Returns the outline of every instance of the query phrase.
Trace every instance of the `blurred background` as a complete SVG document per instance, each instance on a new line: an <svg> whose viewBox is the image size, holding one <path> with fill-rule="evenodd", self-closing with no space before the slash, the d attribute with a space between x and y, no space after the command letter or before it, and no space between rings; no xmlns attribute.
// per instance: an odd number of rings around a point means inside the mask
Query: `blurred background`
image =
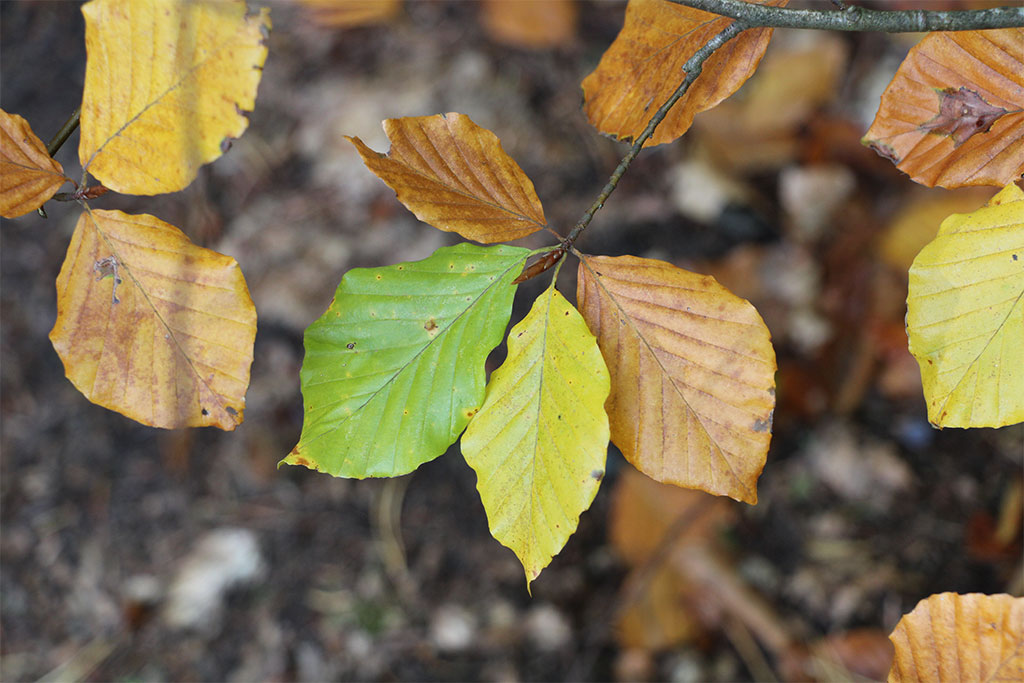
<svg viewBox="0 0 1024 683"><path fill-rule="evenodd" d="M643 152L577 245L587 253L654 257L713 276L758 308L772 332L779 363L774 435L756 507L654 484L610 449L606 480L576 533L528 592L516 557L490 537L474 480L457 447L402 479L352 481L276 464L297 442L303 414L299 385L303 329L323 312L346 269L420 259L458 238L419 223L361 163L346 134L384 152L383 118L459 111L494 132L536 185L550 224L564 234L593 200L627 147L599 135L582 116L580 84L623 25L624 2L452 2L428 0L373 6L370 17L316 9L318 3L272 2L269 52L250 129L184 192L156 197L103 196L91 205L154 215L183 229L194 242L237 257L257 307L259 324L244 424L234 432L152 430L89 403L69 383L47 337L55 318L55 280L80 210L74 204L48 203L46 221L34 214L4 223L0 234L0 411L0 677L4 680L732 680L882 678L889 667L888 632L921 598L941 591L1020 594L1023 429L937 431L928 426L917 365L906 349L904 318L908 266L947 214L980 208L996 188L952 191L922 189L859 143L886 84L918 36L846 35L778 30L755 77L677 142ZM79 2L5 2L0 3L0 100L5 111L24 116L45 142L80 102L86 60ZM70 177L79 177L76 133L56 156ZM520 287L513 323L547 282L540 278ZM576 264L568 264L558 285L572 299ZM537 234L520 242L535 249L546 242Z"/></svg>

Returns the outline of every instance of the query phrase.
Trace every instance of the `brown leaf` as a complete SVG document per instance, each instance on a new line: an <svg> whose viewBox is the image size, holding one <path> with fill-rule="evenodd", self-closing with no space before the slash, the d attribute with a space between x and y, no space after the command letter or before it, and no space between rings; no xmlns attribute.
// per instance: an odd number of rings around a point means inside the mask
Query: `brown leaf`
<svg viewBox="0 0 1024 683"><path fill-rule="evenodd" d="M602 58L596 70L584 79L585 110L589 120L601 132L626 141L634 140L644 129L656 110L667 101L685 77L682 67L691 56L711 38L732 23L731 19L661 0L630 0L622 30ZM754 73L772 35L772 28L748 29L723 46L704 62L701 75L670 111L645 146L671 142L685 133L697 113L710 109L733 93ZM758 4L785 5L787 0L761 0Z"/></svg>
<svg viewBox="0 0 1024 683"><path fill-rule="evenodd" d="M626 468L622 471L614 487L609 518L609 539L619 555L632 566L639 566L650 560L664 544L713 543L720 528L732 521L735 516L735 504L722 498L712 497L701 491L683 489L657 482L635 470Z"/></svg>
<svg viewBox="0 0 1024 683"><path fill-rule="evenodd" d="M915 181L928 186L957 187L969 185L1006 185L1024 172L1024 28L994 30L930 33L910 51L883 95L880 109L862 141L890 160Z"/></svg>
<svg viewBox="0 0 1024 683"><path fill-rule="evenodd" d="M775 355L766 326L750 303L732 294L711 277L689 272L663 262L629 256L618 257L582 256L578 274L577 305L597 338L611 376L611 392L606 405L610 417L611 439L637 469L657 480L753 503L757 500L756 481L764 465L770 437L774 398Z"/></svg>
<svg viewBox="0 0 1024 683"><path fill-rule="evenodd" d="M572 39L575 35L578 15L578 3L574 0L484 0L481 9L481 23L491 38L498 42L529 49L540 49L556 47Z"/></svg>
<svg viewBox="0 0 1024 683"><path fill-rule="evenodd" d="M913 611L903 616L890 636L895 648L895 659L888 678L889 682L912 681L1024 681L1024 599L1004 594L995 595L942 593L930 596L917 604Z"/></svg>
<svg viewBox="0 0 1024 683"><path fill-rule="evenodd" d="M235 259L195 245L178 229L150 215L130 215L117 211L88 210L80 217L57 281L58 313L50 338L62 360L69 380L91 401L153 427L214 426L230 431L242 422L256 330L256 312Z"/></svg>
<svg viewBox="0 0 1024 683"><path fill-rule="evenodd" d="M313 21L324 26L336 28L344 28L389 22L397 16L401 8L401 0L300 0L300 4L310 11Z"/></svg>
<svg viewBox="0 0 1024 683"><path fill-rule="evenodd" d="M497 136L476 124L463 114L449 113L439 115L384 120L384 128L392 146L386 155L373 151L358 138L348 138L356 147L366 166L392 188L400 201L420 219L442 230L456 232L468 239L484 243L493 243L517 239L546 227L543 209L530 180L514 160L505 153Z"/></svg>
<svg viewBox="0 0 1024 683"><path fill-rule="evenodd" d="M61 165L48 154L45 146L33 132L25 118L0 110L0 194L0 214L5 218L14 218L30 212L43 205L67 179L64 175Z"/></svg>

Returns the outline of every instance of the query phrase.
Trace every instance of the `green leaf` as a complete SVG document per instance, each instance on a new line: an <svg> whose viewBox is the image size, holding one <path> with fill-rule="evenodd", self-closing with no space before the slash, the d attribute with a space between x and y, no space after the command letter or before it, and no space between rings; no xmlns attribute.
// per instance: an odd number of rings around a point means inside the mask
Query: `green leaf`
<svg viewBox="0 0 1024 683"><path fill-rule="evenodd" d="M425 260L372 269L354 269L345 274L327 311L304 332L306 353L300 375L304 404L304 422L300 441L282 463L301 465L337 476L353 478L399 476L442 454L457 438L483 401L485 389L485 361L507 326L516 287L512 283L530 252L509 245L486 248L465 243L439 249Z"/></svg>
<svg viewBox="0 0 1024 683"><path fill-rule="evenodd" d="M576 530L580 514L589 507L603 479L610 425L603 406L610 389L609 375L596 341L580 314L552 286L536 300L529 314L509 332L507 361L491 376L484 405L468 427L461 444L463 455L478 476L478 487L494 538L514 551L523 563L529 585Z"/></svg>
<svg viewBox="0 0 1024 683"><path fill-rule="evenodd" d="M943 222L936 238L920 251L909 271L907 327L910 351L919 362L930 423L938 427L999 427L1024 421L1024 191L1011 182L982 208L970 214L953 214Z"/></svg>

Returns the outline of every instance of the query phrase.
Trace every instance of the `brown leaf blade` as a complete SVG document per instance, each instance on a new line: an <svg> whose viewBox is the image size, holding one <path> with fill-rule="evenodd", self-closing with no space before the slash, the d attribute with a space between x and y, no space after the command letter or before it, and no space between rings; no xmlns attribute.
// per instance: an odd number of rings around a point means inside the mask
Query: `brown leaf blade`
<svg viewBox="0 0 1024 683"><path fill-rule="evenodd" d="M481 23L492 39L498 42L527 49L538 49L553 48L566 43L575 36L580 6L573 0L544 0L540 1L508 0L484 0L481 7Z"/></svg>
<svg viewBox="0 0 1024 683"><path fill-rule="evenodd" d="M645 128L655 111L669 99L684 78L683 64L711 38L729 25L731 19L661 0L629 0L623 28L602 58L596 70L583 80L585 111L591 124L603 133L625 141L634 140ZM735 92L755 71L772 35L772 28L748 29L723 46L704 62L702 72L684 96L674 106L644 146L671 142L688 131L696 114L713 107ZM784 5L786 0L761 0L759 4Z"/></svg>
<svg viewBox="0 0 1024 683"><path fill-rule="evenodd" d="M166 428L213 426L230 431L242 422L256 330L256 313L241 272L234 258L192 244L180 230L150 215L130 215L117 211L88 210L80 217L57 281L58 313L50 338L64 364L67 377L91 401L150 426Z"/></svg>
<svg viewBox="0 0 1024 683"><path fill-rule="evenodd" d="M532 182L513 159L505 153L497 136L471 121L469 117L458 113L384 120L384 128L392 146L387 154L376 153L357 138L348 138L357 149L367 167L395 191L398 199L421 220L441 230L455 232L468 239L487 244L517 239L546 227L543 209Z"/></svg>
<svg viewBox="0 0 1024 683"><path fill-rule="evenodd" d="M884 93L877 115L863 139L864 143L891 160L914 180L924 185L951 188L973 185L1006 185L1024 172L1024 28L930 33L910 51Z"/></svg>
<svg viewBox="0 0 1024 683"><path fill-rule="evenodd" d="M895 649L895 658L888 678L890 682L915 681L1024 681L1024 599L1005 594L996 595L940 593L921 600L912 611L901 618L890 636Z"/></svg>
<svg viewBox="0 0 1024 683"><path fill-rule="evenodd" d="M386 23L394 19L401 10L401 0L299 0L300 4L311 13L311 18L320 25L335 28L347 28Z"/></svg>
<svg viewBox="0 0 1024 683"><path fill-rule="evenodd" d="M30 212L44 205L67 179L60 164L49 155L44 144L34 133L26 120L20 116L8 113L0 109L0 217L14 218Z"/></svg>
<svg viewBox="0 0 1024 683"><path fill-rule="evenodd" d="M774 406L775 357L768 330L751 304L727 291L711 277L688 272L664 262L630 256L617 257L583 256L579 267L577 305L598 341L610 372L612 388L606 406L610 417L611 439L633 465L656 480L753 503L757 501L756 482L765 462Z"/></svg>

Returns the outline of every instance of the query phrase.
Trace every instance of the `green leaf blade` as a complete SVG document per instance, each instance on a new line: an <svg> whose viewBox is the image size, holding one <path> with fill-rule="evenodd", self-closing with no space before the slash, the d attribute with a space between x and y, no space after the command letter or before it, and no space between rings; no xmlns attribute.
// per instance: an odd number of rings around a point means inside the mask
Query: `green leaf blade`
<svg viewBox="0 0 1024 683"><path fill-rule="evenodd" d="M380 268L354 269L345 274L327 311L305 331L306 354L300 374L305 412L301 440L282 463L306 466L336 476L353 478L399 476L440 455L454 442L484 400L486 355L499 343L510 316L516 287L512 284L529 252L518 247L462 244L439 249L425 260Z"/></svg>
<svg viewBox="0 0 1024 683"><path fill-rule="evenodd" d="M529 314L510 331L508 359L491 377L483 407L470 423L461 444L464 457L477 474L479 490L494 538L515 552L523 564L529 585L576 530L580 514L590 506L603 478L610 426L603 406L610 389L609 375L596 341L577 310L552 287L537 299Z"/></svg>

